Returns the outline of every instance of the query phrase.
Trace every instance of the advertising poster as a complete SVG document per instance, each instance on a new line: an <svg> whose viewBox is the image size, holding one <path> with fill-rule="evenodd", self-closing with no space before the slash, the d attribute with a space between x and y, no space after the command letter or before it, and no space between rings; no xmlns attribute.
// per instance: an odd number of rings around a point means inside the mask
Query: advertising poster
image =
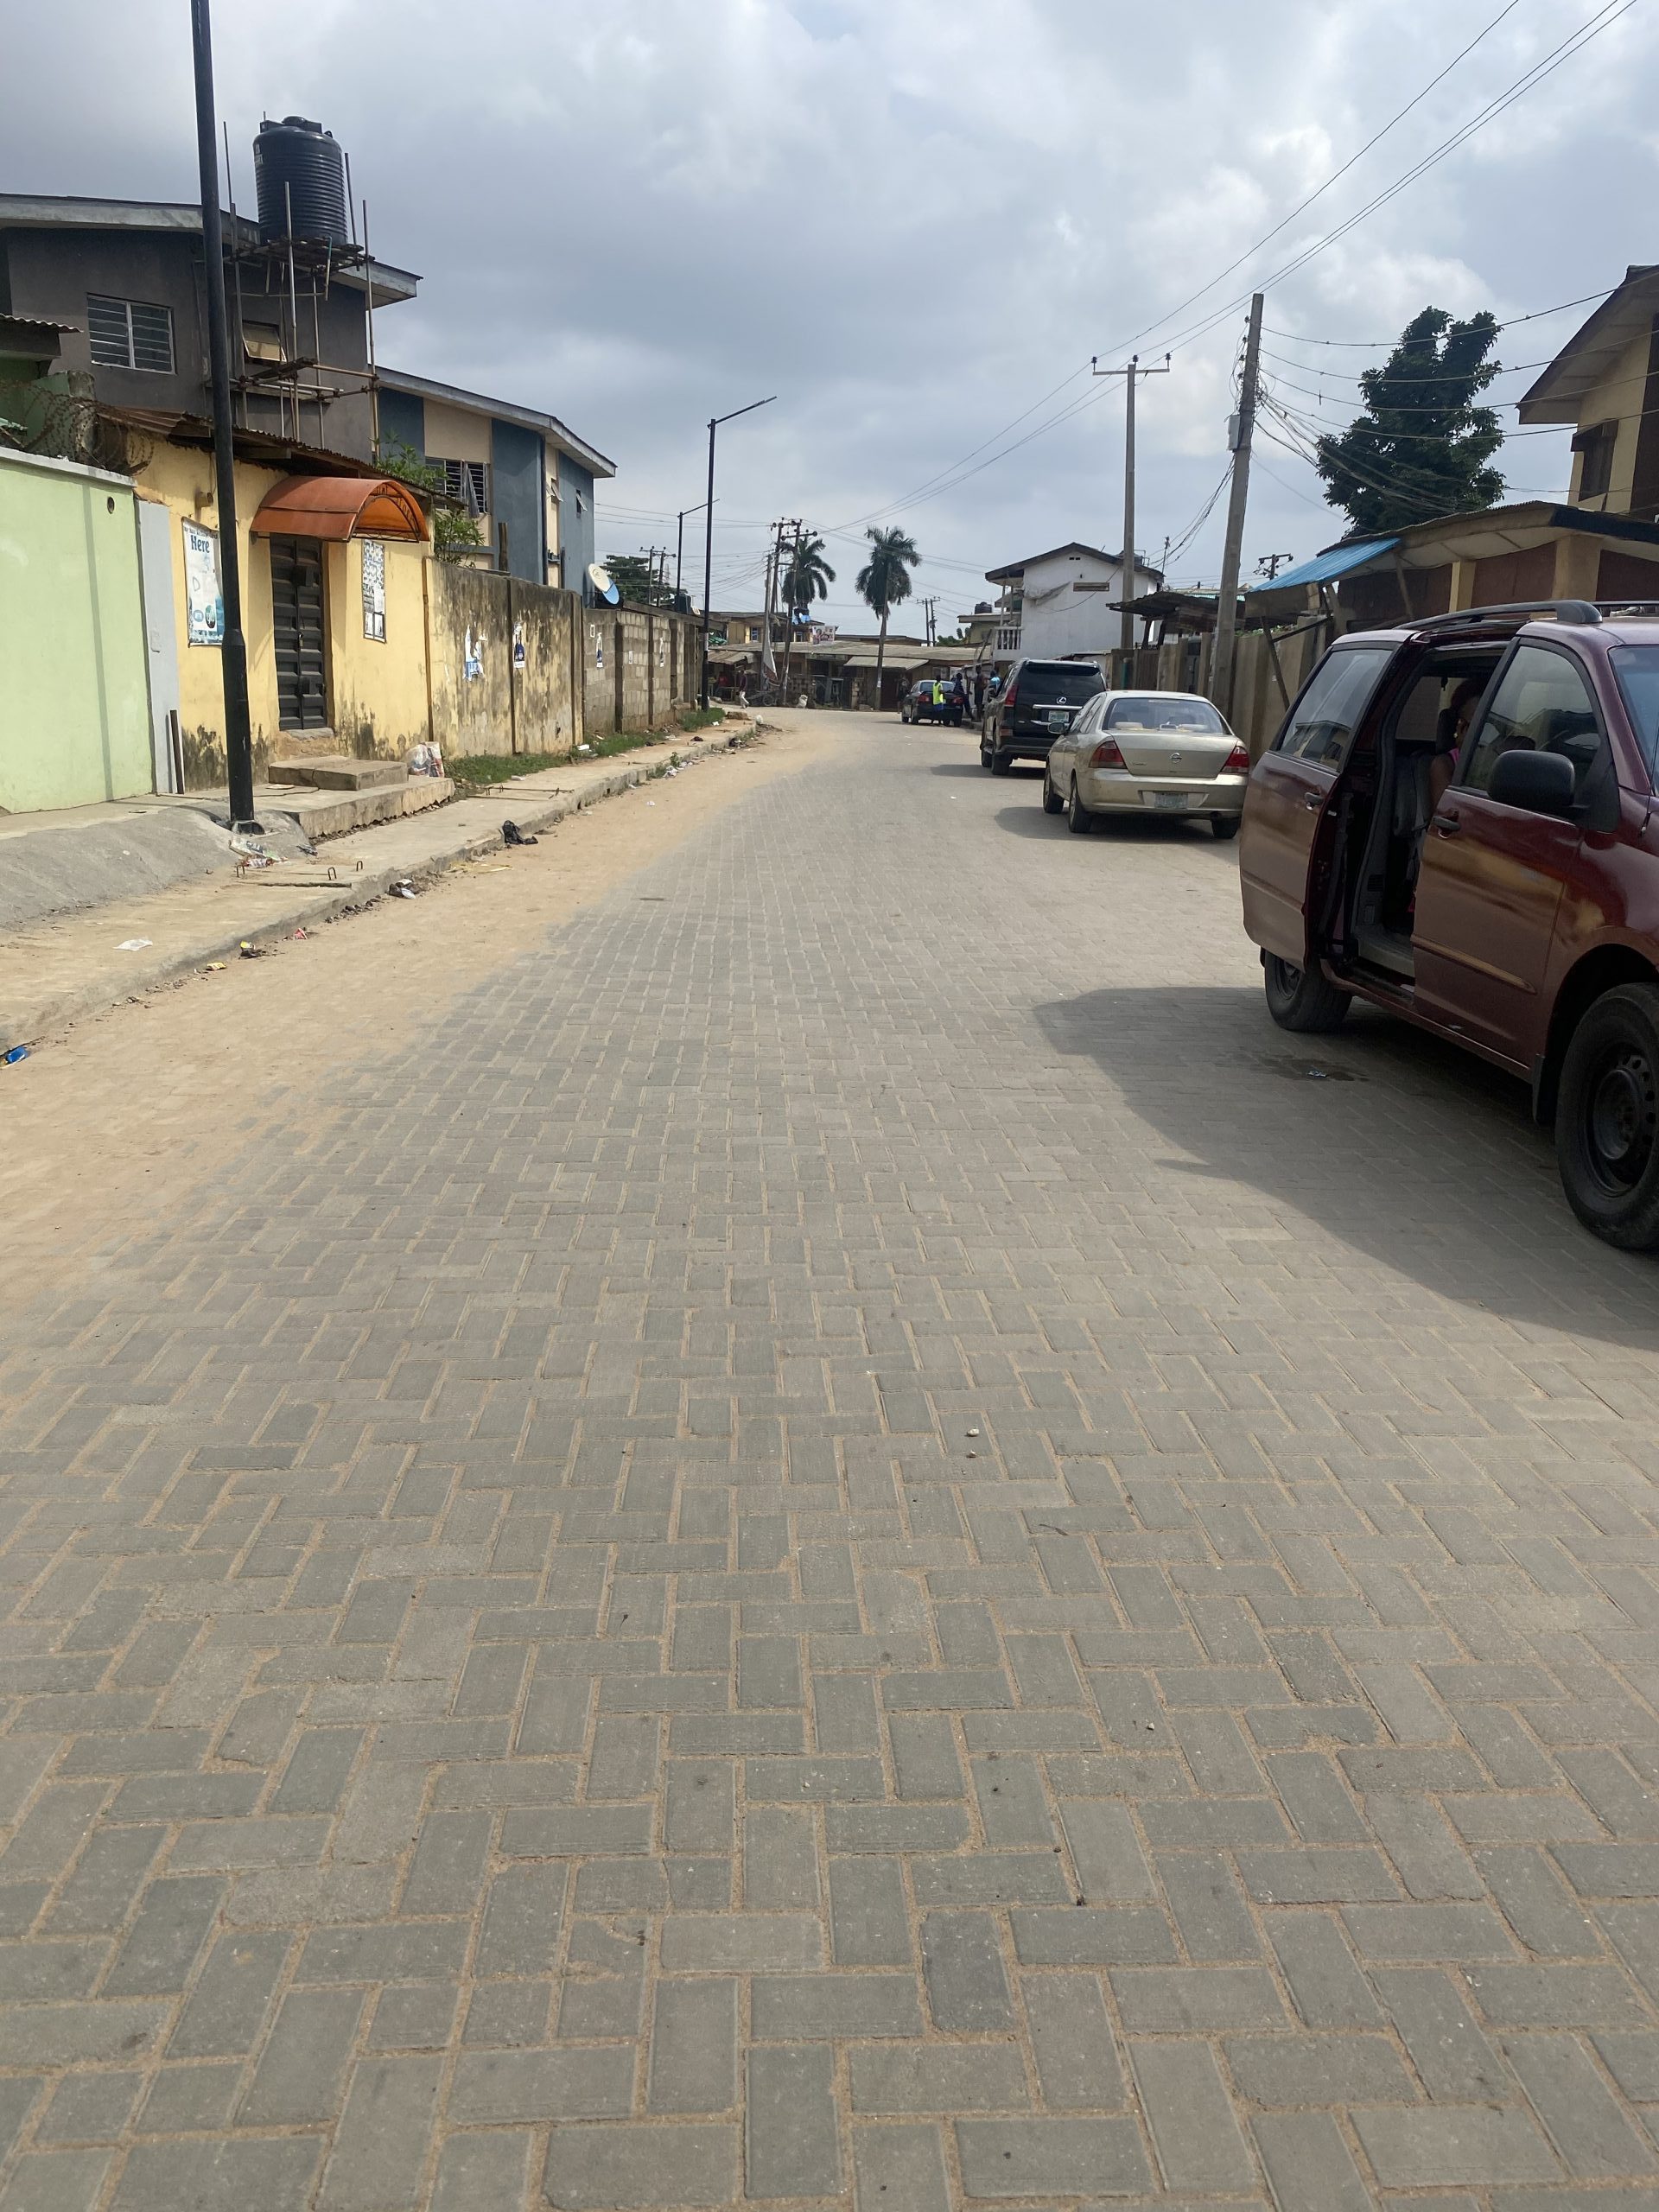
<svg viewBox="0 0 1659 2212"><path fill-rule="evenodd" d="M224 640L224 610L219 569L217 534L185 519L182 523L188 620L188 642L189 645L220 646Z"/></svg>
<svg viewBox="0 0 1659 2212"><path fill-rule="evenodd" d="M364 634L366 639L385 643L386 638L385 568L385 546L380 542L366 538L361 542Z"/></svg>

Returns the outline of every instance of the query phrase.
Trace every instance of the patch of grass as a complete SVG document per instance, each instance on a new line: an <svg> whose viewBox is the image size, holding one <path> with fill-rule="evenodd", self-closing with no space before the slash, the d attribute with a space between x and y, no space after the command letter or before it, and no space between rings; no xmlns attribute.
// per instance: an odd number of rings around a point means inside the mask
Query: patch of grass
<svg viewBox="0 0 1659 2212"><path fill-rule="evenodd" d="M575 757L582 760L607 758L641 747L663 743L675 734L671 728L654 731L623 731L588 741L588 750Z"/></svg>
<svg viewBox="0 0 1659 2212"><path fill-rule="evenodd" d="M482 755L462 758L446 756L445 769L461 792L474 791L530 774L610 757L671 740L682 730L704 729L725 721L725 710L711 708L679 709L670 726L656 730L626 730L590 741L586 750L566 754Z"/></svg>
<svg viewBox="0 0 1659 2212"><path fill-rule="evenodd" d="M518 777L569 765L568 756L548 754L445 756L445 771L462 792L498 785Z"/></svg>

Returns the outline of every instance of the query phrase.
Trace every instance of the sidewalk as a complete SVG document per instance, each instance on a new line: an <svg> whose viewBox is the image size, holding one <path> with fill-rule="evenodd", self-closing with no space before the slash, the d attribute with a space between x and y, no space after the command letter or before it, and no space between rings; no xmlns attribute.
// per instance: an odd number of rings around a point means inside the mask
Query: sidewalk
<svg viewBox="0 0 1659 2212"><path fill-rule="evenodd" d="M268 944L360 908L405 880L416 884L501 847L505 820L532 835L597 802L650 780L677 753L688 766L751 733L753 721L731 715L697 742L681 734L606 761L569 761L492 791L327 840L315 855L238 880L231 868L5 932L0 938L0 1051L46 1039L68 1024L172 982L213 960L237 957L240 943Z"/></svg>

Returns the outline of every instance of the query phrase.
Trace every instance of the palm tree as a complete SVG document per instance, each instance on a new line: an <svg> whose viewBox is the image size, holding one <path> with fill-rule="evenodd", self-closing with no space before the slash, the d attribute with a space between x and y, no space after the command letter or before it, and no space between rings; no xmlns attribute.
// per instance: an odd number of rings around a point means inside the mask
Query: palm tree
<svg viewBox="0 0 1659 2212"><path fill-rule="evenodd" d="M895 526L886 530L871 527L866 531L874 550L855 580L855 589L880 619L876 673L876 705L880 709L888 620L892 608L912 596L911 569L918 563L921 556L911 537Z"/></svg>
<svg viewBox="0 0 1659 2212"><path fill-rule="evenodd" d="M791 550L782 578L781 595L791 630L795 620L810 607L815 600L828 598L828 586L836 580L836 571L826 563L824 543L820 536L803 536Z"/></svg>

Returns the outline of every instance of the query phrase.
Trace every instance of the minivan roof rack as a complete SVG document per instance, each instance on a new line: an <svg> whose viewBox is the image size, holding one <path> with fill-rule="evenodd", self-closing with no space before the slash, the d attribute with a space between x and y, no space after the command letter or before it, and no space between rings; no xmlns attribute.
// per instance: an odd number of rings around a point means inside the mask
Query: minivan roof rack
<svg viewBox="0 0 1659 2212"><path fill-rule="evenodd" d="M1601 621L1602 614L1595 604L1578 598L1509 603L1454 611L1410 622L1409 627L1420 632L1464 627L1544 613L1553 614L1558 622L1593 626Z"/></svg>

